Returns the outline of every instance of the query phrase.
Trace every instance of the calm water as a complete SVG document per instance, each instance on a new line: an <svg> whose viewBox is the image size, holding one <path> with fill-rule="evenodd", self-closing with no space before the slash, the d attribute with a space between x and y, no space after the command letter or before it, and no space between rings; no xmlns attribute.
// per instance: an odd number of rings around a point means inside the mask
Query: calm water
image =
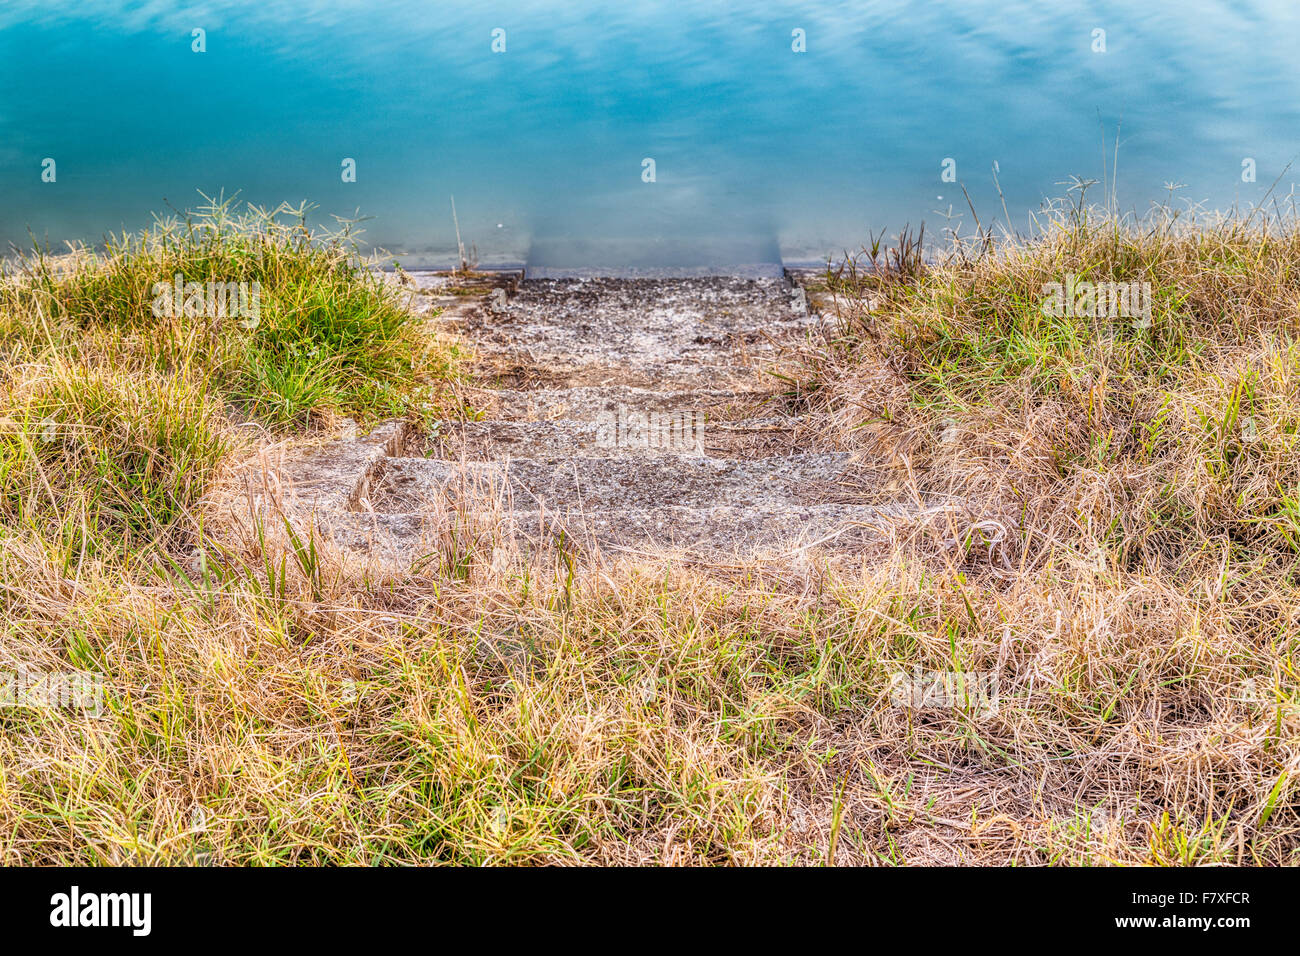
<svg viewBox="0 0 1300 956"><path fill-rule="evenodd" d="M455 244L449 197L454 193L462 233L485 264L527 261L538 267L660 265L816 259L922 219L937 233L953 214L974 227L958 183L942 181L944 159L953 159L984 224L1005 219L991 174L996 161L1009 218L1018 227L1072 175L1100 179L1120 125L1118 196L1123 205L1144 209L1173 181L1187 185L1176 195L1215 207L1258 201L1300 149L1300 2L1278 0L1021 3L1008 1L750 3L335 0L315 3L209 2L175 12L164 2L5 0L0 4L0 242L87 240L148 223L150 211L196 206L199 191L233 193L258 204L311 200L322 216L363 214L368 241L420 265L451 261ZM1300 162L1276 188L1284 196L1300 178ZM356 160L356 182L342 182L343 159ZM42 161L55 159L56 182L42 182ZM206 30L206 52L192 52L195 28ZM1255 160L1256 182L1242 181L1244 158ZM642 181L645 158L654 159L655 182ZM504 29L505 52L492 52L496 28ZM795 29L804 31L806 52L793 52ZM1098 29L1105 31L1105 52L1093 52Z"/></svg>

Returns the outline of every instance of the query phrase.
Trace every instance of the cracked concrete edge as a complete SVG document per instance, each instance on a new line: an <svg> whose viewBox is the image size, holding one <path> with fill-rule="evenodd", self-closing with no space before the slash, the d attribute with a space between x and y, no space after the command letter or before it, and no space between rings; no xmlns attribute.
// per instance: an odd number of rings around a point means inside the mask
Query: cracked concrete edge
<svg viewBox="0 0 1300 956"><path fill-rule="evenodd" d="M810 315L819 315L824 319L829 319L839 315L841 302L847 302L853 297L837 293L826 286L827 271L825 268L786 268L785 276L794 288L802 291L807 310Z"/></svg>
<svg viewBox="0 0 1300 956"><path fill-rule="evenodd" d="M409 420L391 420L382 422L365 435L345 438L318 445L296 446L286 450L276 470L286 511L295 516L362 511L389 458L401 457L419 444L418 430ZM454 317L479 308L493 309L497 303L492 297L498 290L506 297L514 295L524 274L519 269L462 273L451 271L381 272L382 281L409 295L408 307L416 317L438 309L440 319Z"/></svg>
<svg viewBox="0 0 1300 956"><path fill-rule="evenodd" d="M337 440L326 444L289 450L278 469L286 511L296 515L346 512L360 507L382 475L388 458L402 456L415 441L418 430L409 420L390 420L380 424L365 435Z"/></svg>
<svg viewBox="0 0 1300 956"><path fill-rule="evenodd" d="M364 435L342 438L322 444L292 446L284 451L275 469L286 514L295 517L318 517L364 511L375 484L382 478L388 459L404 457L424 440L418 429L410 420L391 420L380 423ZM423 308L412 308L413 315L437 309L441 317L462 314L470 310L495 307L491 296L498 290L507 297L514 295L524 274L516 269L467 273L445 272L381 273L385 281L423 301ZM454 288L460 295L446 294Z"/></svg>
<svg viewBox="0 0 1300 956"><path fill-rule="evenodd" d="M384 283L406 296L405 305L415 316L423 318L435 327L453 327L480 309L494 311L515 295L524 277L523 270L495 270L467 273L441 271L381 272Z"/></svg>
<svg viewBox="0 0 1300 956"><path fill-rule="evenodd" d="M656 556L715 564L722 559L758 563L797 556L812 558L860 554L864 548L893 540L892 524L909 513L904 507L842 506L799 507L777 515L757 514L748 509L723 506L705 509L673 506L644 510L622 510L596 514L574 509L464 512L454 510L404 513L353 512L324 516L317 526L341 549L388 567L412 567L475 550L497 562L498 554L535 558L567 551L608 559L623 555ZM743 524L750 547L737 551L734 525Z"/></svg>

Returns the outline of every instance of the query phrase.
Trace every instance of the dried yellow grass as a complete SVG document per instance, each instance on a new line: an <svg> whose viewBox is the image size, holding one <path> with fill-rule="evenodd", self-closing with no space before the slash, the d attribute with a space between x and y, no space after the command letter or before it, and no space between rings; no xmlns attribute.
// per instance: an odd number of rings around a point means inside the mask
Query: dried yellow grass
<svg viewBox="0 0 1300 956"><path fill-rule="evenodd" d="M1300 623L1296 548L1298 328L1300 240L1277 223L1136 229L1067 219L1040 238L894 275L833 276L843 321L808 352L801 402L828 440L873 455L900 495L923 505L854 559L714 569L632 561L576 570L559 555L502 556L472 546L449 560L387 568L332 549L323 537L246 493L248 477L232 460L193 511L186 538L131 552L86 553L33 527L0 526L0 670L81 668L106 675L104 716L52 708L0 708L0 860L7 863L1106 864L1295 863L1300 843L1294 778L1300 767L1300 708L1294 658ZM1040 284L1069 271L1151 281L1159 307L1150 329L1041 321ZM997 678L997 708L900 706L898 674L967 672Z"/></svg>

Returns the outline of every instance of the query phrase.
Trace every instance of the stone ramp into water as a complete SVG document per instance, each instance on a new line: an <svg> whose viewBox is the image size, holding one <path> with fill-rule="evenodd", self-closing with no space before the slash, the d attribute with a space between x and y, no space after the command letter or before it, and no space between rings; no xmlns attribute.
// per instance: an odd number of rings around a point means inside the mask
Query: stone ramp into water
<svg viewBox="0 0 1300 956"><path fill-rule="evenodd" d="M660 390L733 390L762 380L761 370L777 361L783 345L795 340L816 320L797 304L785 280L769 278L716 278L708 279L571 279L526 281L506 309L469 311L456 329L472 341L480 359L474 371L483 379L499 378L502 384L593 386L617 384Z"/></svg>
<svg viewBox="0 0 1300 956"><path fill-rule="evenodd" d="M400 562L506 549L558 548L589 560L603 554L686 555L722 562L805 553L851 553L874 541L905 507L878 500L867 464L843 452L820 447L782 397L781 362L819 320L787 278L750 277L520 280L519 275L461 277L415 273L401 278L432 322L459 335L474 352L475 386L465 394L476 413L470 420L439 421L428 434L386 441L381 455L348 454L373 463L341 509L322 518L340 544Z"/></svg>

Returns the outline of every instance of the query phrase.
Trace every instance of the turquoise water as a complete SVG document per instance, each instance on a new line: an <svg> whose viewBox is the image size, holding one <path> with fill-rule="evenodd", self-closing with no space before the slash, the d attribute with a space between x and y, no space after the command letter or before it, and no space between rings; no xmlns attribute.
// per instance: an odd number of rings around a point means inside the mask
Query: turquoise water
<svg viewBox="0 0 1300 956"><path fill-rule="evenodd" d="M1216 208L1258 202L1300 149L1300 5L1290 0L1099 2L616 3L440 2L198 3L178 13L165 3L5 1L0 6L0 242L99 240L108 232L145 225L151 212L195 207L200 189L262 204L311 201L321 217L367 215L365 240L415 264L450 263L456 246L449 197L454 194L462 235L484 262L563 267L815 260L924 219L931 234L957 222L972 231L964 184L984 225L1007 221L1021 230L1046 198L1063 196L1069 176L1104 179L1119 129L1117 196L1123 206L1142 210L1179 182L1175 197ZM1300 177L1296 164L1274 190L1284 197ZM192 30L205 29L206 52L193 52ZM342 162L355 159L356 182L342 182ZM55 160L55 182L41 182L44 159ZM957 182L943 181L944 159L954 159ZM1245 159L1255 161L1255 182L1242 181ZM646 158L654 159L655 182L642 181ZM795 29L804 31L806 52L793 52ZM504 29L505 52L491 49L497 28ZM1105 30L1105 52L1095 52L1094 30Z"/></svg>

